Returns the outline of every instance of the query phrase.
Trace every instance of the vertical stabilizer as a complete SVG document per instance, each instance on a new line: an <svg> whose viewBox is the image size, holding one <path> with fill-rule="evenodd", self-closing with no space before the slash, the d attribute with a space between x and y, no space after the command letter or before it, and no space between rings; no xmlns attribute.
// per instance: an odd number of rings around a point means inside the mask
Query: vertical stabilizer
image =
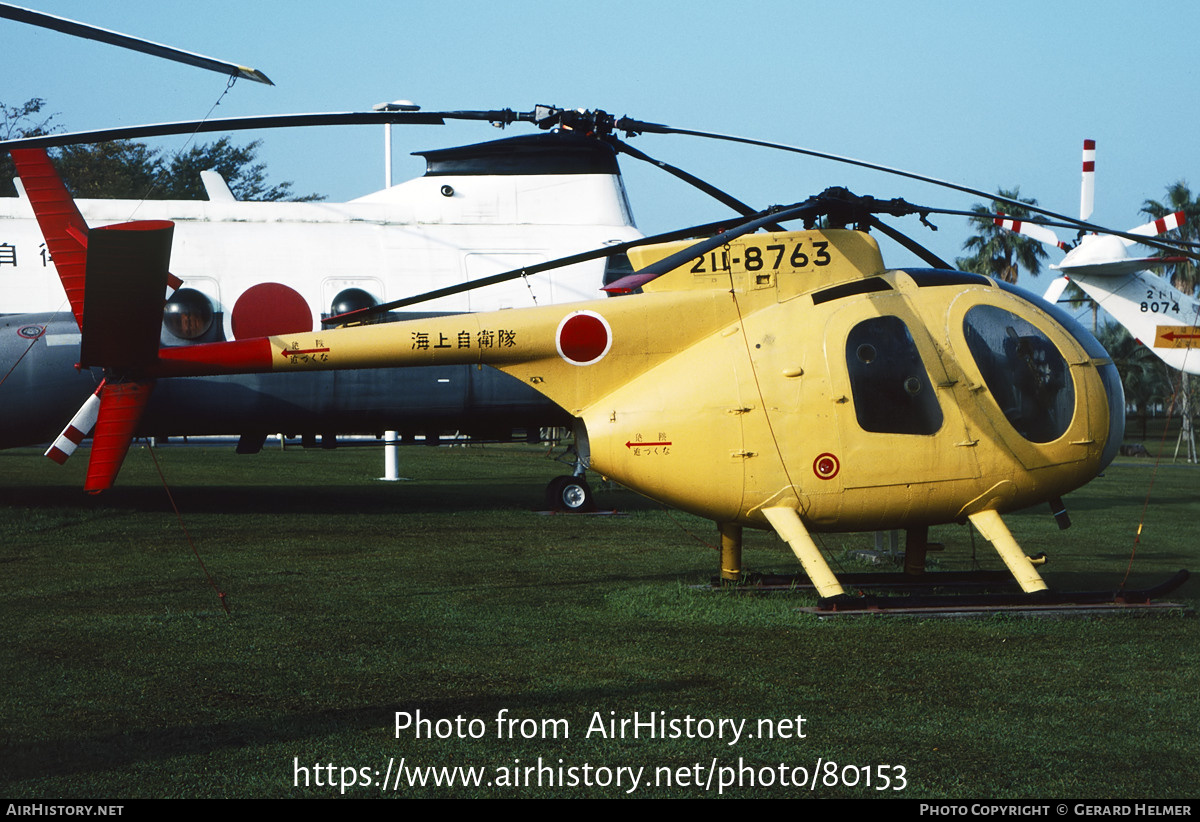
<svg viewBox="0 0 1200 822"><path fill-rule="evenodd" d="M50 253L69 300L72 312L81 328L83 324L84 287L88 237L88 227L52 164L44 149L12 149L11 154L19 177L33 208Z"/></svg>

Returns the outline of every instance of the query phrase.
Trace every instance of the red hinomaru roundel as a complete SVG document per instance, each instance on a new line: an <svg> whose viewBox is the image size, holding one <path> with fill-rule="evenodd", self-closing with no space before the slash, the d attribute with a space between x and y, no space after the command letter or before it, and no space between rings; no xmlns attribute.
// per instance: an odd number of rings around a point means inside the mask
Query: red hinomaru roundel
<svg viewBox="0 0 1200 822"><path fill-rule="evenodd" d="M612 341L611 329L607 321L598 313L591 311L576 311L566 316L560 323L556 332L556 343L557 351L564 360L574 365L584 366L596 363L606 355L611 347Z"/></svg>
<svg viewBox="0 0 1200 822"><path fill-rule="evenodd" d="M840 469L840 463L836 455L827 452L821 454L814 460L813 467L814 473L819 479L826 480L833 479L838 473Z"/></svg>

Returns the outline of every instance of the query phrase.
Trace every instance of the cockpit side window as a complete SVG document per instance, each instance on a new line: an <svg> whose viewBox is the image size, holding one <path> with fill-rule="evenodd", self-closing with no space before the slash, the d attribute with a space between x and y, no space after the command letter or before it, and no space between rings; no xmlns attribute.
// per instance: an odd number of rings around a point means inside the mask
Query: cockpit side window
<svg viewBox="0 0 1200 822"><path fill-rule="evenodd" d="M883 316L869 319L857 324L848 335L846 352L851 389L858 423L865 431L882 433L928 435L936 433L942 425L943 416L927 372L908 328L899 317Z"/></svg>
<svg viewBox="0 0 1200 822"><path fill-rule="evenodd" d="M980 305L969 310L964 319L964 333L968 346L988 388L1008 420L1023 437L1033 442L1046 443L1061 437L1069 427L1074 413L1075 398L1073 382L1067 363L1052 341L1033 325L1008 311L994 306Z"/></svg>

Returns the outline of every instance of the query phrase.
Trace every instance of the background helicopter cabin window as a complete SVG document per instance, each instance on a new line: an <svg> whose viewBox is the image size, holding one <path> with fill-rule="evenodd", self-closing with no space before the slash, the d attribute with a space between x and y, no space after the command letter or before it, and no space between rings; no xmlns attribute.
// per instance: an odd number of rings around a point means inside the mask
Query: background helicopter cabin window
<svg viewBox="0 0 1200 822"><path fill-rule="evenodd" d="M865 431L884 433L930 435L936 433L942 425L943 416L928 375L909 330L900 318L892 316L870 318L854 326L847 338L847 361L852 394L858 423Z"/></svg>
<svg viewBox="0 0 1200 822"><path fill-rule="evenodd" d="M1003 309L993 306L980 305L969 310L964 319L964 331L967 343L988 388L1008 420L1021 435L1032 442L1046 443L1065 434L1073 416L1075 401L1073 382L1066 361L1052 342L1032 324Z"/></svg>

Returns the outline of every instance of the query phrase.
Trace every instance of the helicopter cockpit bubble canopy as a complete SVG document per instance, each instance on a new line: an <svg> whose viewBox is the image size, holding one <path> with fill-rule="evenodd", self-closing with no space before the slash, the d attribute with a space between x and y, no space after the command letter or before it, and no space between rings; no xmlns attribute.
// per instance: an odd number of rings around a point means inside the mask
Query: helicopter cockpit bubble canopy
<svg viewBox="0 0 1200 822"><path fill-rule="evenodd" d="M1125 400L1119 372L1108 353L1094 335L1072 317L1068 312L1036 295L998 280L995 284L1003 290L1026 300L1053 318L1084 350L1094 363L1099 363L1097 370L1104 386L1109 412L1109 426L1106 444L1101 461L1101 470L1112 462L1118 452L1123 439L1125 418Z"/></svg>

